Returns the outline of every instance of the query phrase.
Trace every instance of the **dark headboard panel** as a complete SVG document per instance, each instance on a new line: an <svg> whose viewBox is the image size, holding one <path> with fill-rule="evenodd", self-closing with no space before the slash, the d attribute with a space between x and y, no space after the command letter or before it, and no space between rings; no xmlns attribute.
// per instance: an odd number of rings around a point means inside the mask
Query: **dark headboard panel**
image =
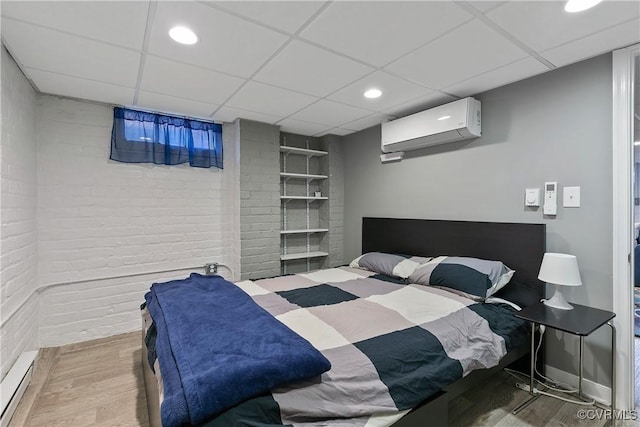
<svg viewBox="0 0 640 427"><path fill-rule="evenodd" d="M436 220L376 218L365 217L362 224L362 253L373 252L381 252L428 256L467 256L500 261L516 271L512 281L496 295L524 306L531 305L544 297L545 285L537 279L538 272L546 246L544 224L503 223Z"/></svg>

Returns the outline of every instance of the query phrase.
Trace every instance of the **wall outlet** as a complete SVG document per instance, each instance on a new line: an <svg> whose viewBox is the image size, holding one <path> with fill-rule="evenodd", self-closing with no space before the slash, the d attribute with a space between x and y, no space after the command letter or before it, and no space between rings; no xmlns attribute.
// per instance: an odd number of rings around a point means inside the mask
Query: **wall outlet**
<svg viewBox="0 0 640 427"><path fill-rule="evenodd" d="M217 274L218 266L218 264L216 263L208 263L206 264L205 265L205 274L208 275L212 275Z"/></svg>

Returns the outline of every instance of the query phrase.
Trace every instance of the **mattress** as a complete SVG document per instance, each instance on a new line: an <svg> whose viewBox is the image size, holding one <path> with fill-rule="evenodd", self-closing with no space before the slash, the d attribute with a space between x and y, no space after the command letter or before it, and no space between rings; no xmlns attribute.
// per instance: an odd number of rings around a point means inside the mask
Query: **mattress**
<svg viewBox="0 0 640 427"><path fill-rule="evenodd" d="M283 385L252 396L223 410L211 413L203 425L214 426L243 425L314 425L384 426L391 425L428 398L474 370L496 366L510 350L527 344L528 326L513 315L514 310L507 305L481 303L444 289L408 283L401 279L357 268L340 267L306 273L252 281L242 281L235 284L261 308L320 351L331 364L331 369L316 377ZM142 308L150 366L155 366L160 393L159 405L163 405L163 379L166 375L155 353L172 349L155 348L153 321L146 306ZM205 314L214 315L205 307L199 307ZM220 349L207 351L224 351L224 343L220 343Z"/></svg>

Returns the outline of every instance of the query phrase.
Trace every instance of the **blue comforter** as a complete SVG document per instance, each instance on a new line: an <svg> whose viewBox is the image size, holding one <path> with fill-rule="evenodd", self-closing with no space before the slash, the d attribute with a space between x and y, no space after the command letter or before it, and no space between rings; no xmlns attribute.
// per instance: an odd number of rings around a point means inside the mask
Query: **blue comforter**
<svg viewBox="0 0 640 427"><path fill-rule="evenodd" d="M185 423L196 424L245 400L286 384L317 376L331 368L329 361L307 341L295 333L256 304L247 294L231 283L218 276L203 276L193 273L189 278L154 285L144 298L157 330L157 356L163 377L164 395L161 412L163 426L178 426Z"/></svg>

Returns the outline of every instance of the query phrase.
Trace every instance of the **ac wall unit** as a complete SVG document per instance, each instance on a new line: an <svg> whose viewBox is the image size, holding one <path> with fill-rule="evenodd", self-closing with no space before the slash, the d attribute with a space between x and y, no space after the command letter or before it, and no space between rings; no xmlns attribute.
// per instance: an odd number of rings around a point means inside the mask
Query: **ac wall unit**
<svg viewBox="0 0 640 427"><path fill-rule="evenodd" d="M381 151L385 153L405 151L446 143L474 138L481 136L481 102L473 98L469 97L436 107L382 124L382 132Z"/></svg>

